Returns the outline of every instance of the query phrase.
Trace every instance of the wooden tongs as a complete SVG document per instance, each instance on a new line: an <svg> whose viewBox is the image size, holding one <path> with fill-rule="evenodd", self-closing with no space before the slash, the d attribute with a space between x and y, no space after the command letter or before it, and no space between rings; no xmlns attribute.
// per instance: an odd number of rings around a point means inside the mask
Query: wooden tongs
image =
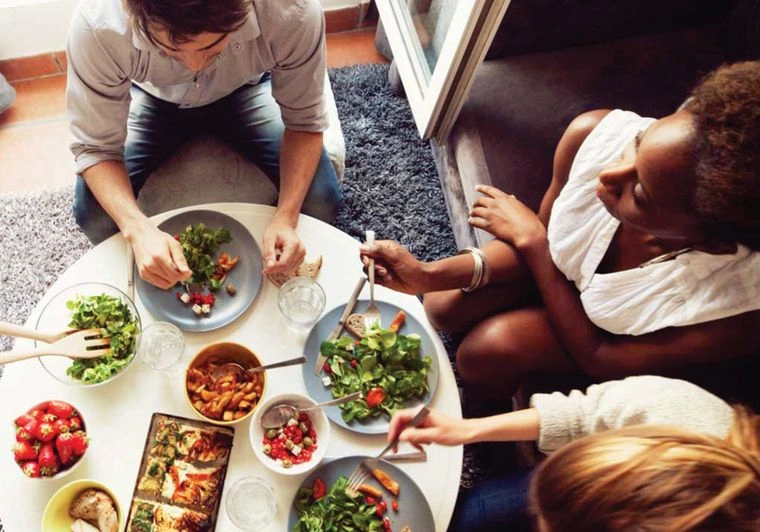
<svg viewBox="0 0 760 532"><path fill-rule="evenodd" d="M101 337L101 330L96 328L81 330L71 329L58 332L47 333L5 322L0 322L0 335L35 339L48 344L26 353L13 351L0 352L0 365L25 359L48 355L65 356L72 358L95 358L109 354L110 339Z"/></svg>

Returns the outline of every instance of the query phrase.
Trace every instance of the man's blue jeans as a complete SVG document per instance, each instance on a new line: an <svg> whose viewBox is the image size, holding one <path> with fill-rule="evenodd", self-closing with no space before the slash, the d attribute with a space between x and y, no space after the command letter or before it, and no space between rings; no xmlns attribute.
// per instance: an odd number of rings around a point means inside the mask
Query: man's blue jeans
<svg viewBox="0 0 760 532"><path fill-rule="evenodd" d="M204 133L217 136L259 167L279 190L280 178L280 145L285 127L281 119L279 108L271 93L271 82L267 74L257 85L246 84L228 96L203 107L183 109L174 104L155 98L136 86L131 89L132 100L128 120L128 133L125 145L125 163L136 198L152 172L175 150L194 135ZM343 199L342 192L333 166L323 148L315 175L302 207L302 212L327 222L332 222ZM74 213L78 224L93 243L98 243L118 231L117 226L99 204L81 176L77 176ZM208 185L213 187L213 175Z"/></svg>

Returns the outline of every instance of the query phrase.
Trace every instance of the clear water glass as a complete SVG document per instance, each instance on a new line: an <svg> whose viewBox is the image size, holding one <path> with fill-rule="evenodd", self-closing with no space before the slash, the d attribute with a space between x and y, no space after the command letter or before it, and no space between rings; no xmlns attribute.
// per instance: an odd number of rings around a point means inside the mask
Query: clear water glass
<svg viewBox="0 0 760 532"><path fill-rule="evenodd" d="M230 486L226 500L226 510L229 517L235 526L245 531L256 532L266 529L274 520L278 511L278 505L274 488L263 479L259 477L246 477L237 480Z"/></svg>
<svg viewBox="0 0 760 532"><path fill-rule="evenodd" d="M315 280L309 277L296 277L283 284L279 291L278 300L279 307L290 327L299 333L308 331L318 320L325 308L326 298L324 290Z"/></svg>
<svg viewBox="0 0 760 532"><path fill-rule="evenodd" d="M183 358L185 347L184 335L180 329L170 322L154 322L144 328L137 339L137 354L143 363L155 370L167 371L179 366Z"/></svg>

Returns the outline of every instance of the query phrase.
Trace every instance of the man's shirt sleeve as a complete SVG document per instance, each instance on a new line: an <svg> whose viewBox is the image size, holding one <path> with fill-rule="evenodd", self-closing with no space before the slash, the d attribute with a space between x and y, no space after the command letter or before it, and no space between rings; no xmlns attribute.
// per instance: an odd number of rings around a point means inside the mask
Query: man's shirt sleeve
<svg viewBox="0 0 760 532"><path fill-rule="evenodd" d="M318 132L324 131L330 125L324 99L324 88L326 69L325 29L323 12L319 0L302 0L282 8L272 44L276 65L272 70L272 93L280 107L283 121L286 127L292 130Z"/></svg>
<svg viewBox="0 0 760 532"><path fill-rule="evenodd" d="M75 172L80 175L85 169L105 160L123 161L130 100L130 83L128 74L120 65L129 64L128 52L108 45L110 28L97 32L80 10L73 16L67 39L68 73L66 95L66 109L72 141L70 147L75 159Z"/></svg>

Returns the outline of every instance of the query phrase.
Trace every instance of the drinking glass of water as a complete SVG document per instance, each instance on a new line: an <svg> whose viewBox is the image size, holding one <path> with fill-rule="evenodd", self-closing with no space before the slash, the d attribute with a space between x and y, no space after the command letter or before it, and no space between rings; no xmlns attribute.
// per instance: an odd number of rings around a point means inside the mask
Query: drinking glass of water
<svg viewBox="0 0 760 532"><path fill-rule="evenodd" d="M183 358L185 346L185 341L182 331L172 323L164 322L154 322L145 327L137 338L137 354L144 363L153 369L165 371L176 367Z"/></svg>
<svg viewBox="0 0 760 532"><path fill-rule="evenodd" d="M245 531L256 532L266 529L274 520L278 511L278 507L275 490L266 481L258 477L247 477L236 480L229 488L226 501L226 510L229 517L235 526Z"/></svg>
<svg viewBox="0 0 760 532"><path fill-rule="evenodd" d="M326 297L323 289L315 280L309 277L296 277L283 284L279 291L278 300L279 307L290 327L300 333L308 331L320 317L325 307Z"/></svg>

